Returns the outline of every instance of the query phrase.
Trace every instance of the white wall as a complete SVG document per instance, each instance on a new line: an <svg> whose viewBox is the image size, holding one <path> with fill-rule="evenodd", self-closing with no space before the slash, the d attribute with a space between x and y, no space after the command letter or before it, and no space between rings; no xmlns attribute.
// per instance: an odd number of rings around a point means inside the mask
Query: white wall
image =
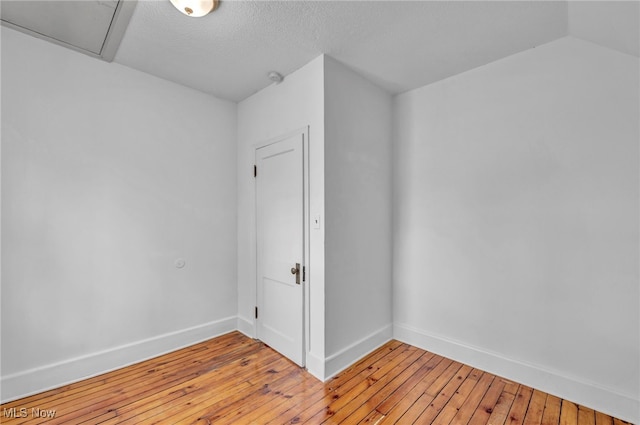
<svg viewBox="0 0 640 425"><path fill-rule="evenodd" d="M640 364L639 293L639 71L638 58L568 37L399 96L395 103L394 176L394 337L629 420L638 420Z"/></svg>
<svg viewBox="0 0 640 425"><path fill-rule="evenodd" d="M255 206L254 202L255 186L252 172L254 163L255 148L262 143L308 126L309 135L310 211L311 216L320 215L322 224L324 220L324 100L323 73L324 56L320 56L285 78L282 83L269 86L238 104L238 155L237 159L238 205L238 270L238 328L250 336L254 336L254 308L256 304L255 237ZM309 334L307 360L307 366L310 372L322 380L324 375L324 225L319 229L310 229L310 260L307 271L307 290L309 321L307 325Z"/></svg>
<svg viewBox="0 0 640 425"><path fill-rule="evenodd" d="M388 95L331 59L323 56L237 105L223 101L114 64L107 64L3 28L2 37L2 400L126 364L237 327L252 336L255 299L255 245L252 165L255 145L307 125L310 133L311 216L321 215L322 229L311 229L309 353L306 364L322 380L336 371L373 337L385 336L390 314L389 196ZM630 420L637 419L640 367L638 263L638 59L568 37L395 98L393 291L394 337ZM187 259L185 269L175 269L175 258Z"/></svg>
<svg viewBox="0 0 640 425"><path fill-rule="evenodd" d="M618 51L640 57L640 1L577 1L573 0L567 2L568 14L568 34Z"/></svg>
<svg viewBox="0 0 640 425"><path fill-rule="evenodd" d="M325 62L325 257L325 348L327 359L326 377L334 374L391 338L391 148L391 95L330 57L326 57Z"/></svg>
<svg viewBox="0 0 640 425"><path fill-rule="evenodd" d="M115 64L106 63L2 27L2 399L6 399L90 375L204 339L235 328L236 300L236 144L236 105ZM173 265L176 258L183 258L187 265L180 270Z"/></svg>

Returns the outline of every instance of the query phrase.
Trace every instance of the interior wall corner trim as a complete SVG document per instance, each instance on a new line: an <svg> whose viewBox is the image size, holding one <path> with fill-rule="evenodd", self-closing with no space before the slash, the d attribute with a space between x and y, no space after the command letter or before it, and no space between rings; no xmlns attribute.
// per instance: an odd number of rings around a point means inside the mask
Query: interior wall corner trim
<svg viewBox="0 0 640 425"><path fill-rule="evenodd" d="M237 330L243 334L250 338L255 338L255 327L253 321L245 317L238 315L237 320Z"/></svg>
<svg viewBox="0 0 640 425"><path fill-rule="evenodd" d="M392 339L392 333L393 329L390 323L372 333L329 356L325 360L325 376L324 381L326 381L347 368L359 360L372 352Z"/></svg>

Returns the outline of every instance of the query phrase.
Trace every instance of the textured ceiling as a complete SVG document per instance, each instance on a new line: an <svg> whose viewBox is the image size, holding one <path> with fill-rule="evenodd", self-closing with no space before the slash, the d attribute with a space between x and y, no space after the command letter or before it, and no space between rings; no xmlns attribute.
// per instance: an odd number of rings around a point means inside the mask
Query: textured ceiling
<svg viewBox="0 0 640 425"><path fill-rule="evenodd" d="M109 60L115 51L130 14L134 12L115 59L118 63L230 100L239 101L270 84L267 74L271 69L287 75L323 53L330 55L394 94L419 87L565 36L572 35L638 57L640 53L640 0L600 0L437 1L423 0L405 1L395 0L323 1L301 0L222 0L217 11L203 18L189 18L175 10L168 0L119 0L117 17L110 25L96 25L102 10L115 4L117 0L21 0L17 1L1 0L0 9L3 25L13 25L33 35L70 42L82 51L98 51L98 46L88 49L84 44L99 36L98 41L107 38L100 56ZM67 41L66 34L76 42Z"/></svg>
<svg viewBox="0 0 640 425"><path fill-rule="evenodd" d="M478 1L465 2L453 1L242 1L223 0L215 12L203 18L190 18L176 11L168 0L140 0L115 58L115 62L233 101L241 100L270 84L266 75L271 69L287 75L323 53L330 55L392 93L398 93L442 79L567 35L568 19L566 2L530 1L498 2Z"/></svg>

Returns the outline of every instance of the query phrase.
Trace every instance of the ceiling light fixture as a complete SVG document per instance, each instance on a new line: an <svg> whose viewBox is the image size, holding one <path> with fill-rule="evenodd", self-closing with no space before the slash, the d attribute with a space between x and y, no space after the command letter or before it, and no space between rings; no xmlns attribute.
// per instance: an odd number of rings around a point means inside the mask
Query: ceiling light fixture
<svg viewBox="0 0 640 425"><path fill-rule="evenodd" d="M174 7L184 14L191 17L201 17L206 15L216 9L219 3L219 0L170 0Z"/></svg>

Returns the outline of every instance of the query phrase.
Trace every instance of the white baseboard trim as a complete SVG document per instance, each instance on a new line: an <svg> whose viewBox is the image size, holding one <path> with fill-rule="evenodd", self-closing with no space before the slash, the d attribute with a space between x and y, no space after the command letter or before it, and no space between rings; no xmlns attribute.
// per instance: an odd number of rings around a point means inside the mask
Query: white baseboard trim
<svg viewBox="0 0 640 425"><path fill-rule="evenodd" d="M256 338L255 331L254 321L241 316L237 316L237 330L245 335L250 338Z"/></svg>
<svg viewBox="0 0 640 425"><path fill-rule="evenodd" d="M324 381L325 362L323 358L311 352L307 352L306 359L305 358L306 367L307 371L320 381Z"/></svg>
<svg viewBox="0 0 640 425"><path fill-rule="evenodd" d="M573 377L568 376L560 372L506 357L497 353L493 352L403 324L394 324L393 331L394 339L491 373L588 407L629 422L640 424L640 400L628 394L623 394L611 389Z"/></svg>
<svg viewBox="0 0 640 425"><path fill-rule="evenodd" d="M2 391L0 398L2 403L8 402L95 376L162 355L206 340L236 330L237 318L235 316L176 331L109 349L1 377L0 384Z"/></svg>
<svg viewBox="0 0 640 425"><path fill-rule="evenodd" d="M325 373L324 382L339 373L387 342L392 339L392 333L393 329L391 324L382 328L356 342L333 354L325 359Z"/></svg>

